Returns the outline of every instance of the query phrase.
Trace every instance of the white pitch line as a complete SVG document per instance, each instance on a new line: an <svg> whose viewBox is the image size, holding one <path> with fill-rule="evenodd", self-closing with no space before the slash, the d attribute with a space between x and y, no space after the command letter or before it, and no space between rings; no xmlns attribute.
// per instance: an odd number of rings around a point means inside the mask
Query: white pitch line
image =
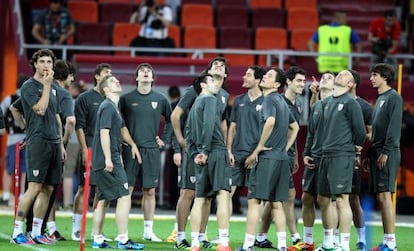
<svg viewBox="0 0 414 251"><path fill-rule="evenodd" d="M50 249L46 249L38 247L40 245L34 244L36 245L27 245L15 244L16 246L25 248L37 251L51 251ZM10 240L10 235L5 234L0 232L0 238L3 239Z"/></svg>

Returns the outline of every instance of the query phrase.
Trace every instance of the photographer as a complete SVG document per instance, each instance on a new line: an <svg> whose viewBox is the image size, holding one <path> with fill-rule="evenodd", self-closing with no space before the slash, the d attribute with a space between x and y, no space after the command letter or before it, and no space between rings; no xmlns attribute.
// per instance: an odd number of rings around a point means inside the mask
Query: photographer
<svg viewBox="0 0 414 251"><path fill-rule="evenodd" d="M139 8L132 15L130 19L130 23L141 23L140 31L137 37L131 41L130 46L137 47L156 47L175 48L174 40L168 37L168 27L171 23L173 19L172 11L170 7L165 5L159 5L156 0L143 0ZM154 52L150 53L146 52L140 52L139 55L155 55L162 56L166 54L164 53Z"/></svg>
<svg viewBox="0 0 414 251"><path fill-rule="evenodd" d="M375 19L371 22L369 30L368 39L372 44L372 51L371 66L378 63L387 63L392 65L396 68L397 60L391 55L397 54L401 31L400 25L396 18L395 10L386 10L383 16Z"/></svg>

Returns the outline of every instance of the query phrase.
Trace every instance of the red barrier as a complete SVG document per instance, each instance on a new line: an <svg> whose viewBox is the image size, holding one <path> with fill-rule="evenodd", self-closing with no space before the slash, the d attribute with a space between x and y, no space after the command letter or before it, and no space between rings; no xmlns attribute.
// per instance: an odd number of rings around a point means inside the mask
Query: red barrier
<svg viewBox="0 0 414 251"><path fill-rule="evenodd" d="M161 57L139 56L133 57L125 55L110 55L88 54L75 54L73 57L73 61L80 63L98 63L102 62L111 63L118 63L139 64L145 62L156 65L196 65L207 66L211 59L195 59L180 57Z"/></svg>
<svg viewBox="0 0 414 251"><path fill-rule="evenodd" d="M81 229L80 250L80 251L84 251L85 245L85 240L86 224L88 207L89 197L89 191L90 177L91 167L92 149L88 147L87 155L87 159L85 169L85 179L84 190L83 199L84 197L83 204L82 218Z"/></svg>
<svg viewBox="0 0 414 251"><path fill-rule="evenodd" d="M15 168L14 179L15 177L14 184L15 184L14 189L14 216L16 220L16 216L19 202L20 192L20 148L20 144L21 143L17 142L15 148L16 146L15 153Z"/></svg>

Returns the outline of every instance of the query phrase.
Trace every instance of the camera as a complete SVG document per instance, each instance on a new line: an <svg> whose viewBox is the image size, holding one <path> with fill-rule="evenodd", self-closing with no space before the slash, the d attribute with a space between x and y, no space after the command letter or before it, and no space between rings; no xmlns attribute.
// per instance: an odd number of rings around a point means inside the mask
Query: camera
<svg viewBox="0 0 414 251"><path fill-rule="evenodd" d="M392 47L392 38L389 36L388 35L386 39L380 39L372 45L372 53L378 55L384 56L387 55L388 49Z"/></svg>
<svg viewBox="0 0 414 251"><path fill-rule="evenodd" d="M155 1L153 0L146 0L145 2L145 6L149 7L147 8L151 8L155 5Z"/></svg>

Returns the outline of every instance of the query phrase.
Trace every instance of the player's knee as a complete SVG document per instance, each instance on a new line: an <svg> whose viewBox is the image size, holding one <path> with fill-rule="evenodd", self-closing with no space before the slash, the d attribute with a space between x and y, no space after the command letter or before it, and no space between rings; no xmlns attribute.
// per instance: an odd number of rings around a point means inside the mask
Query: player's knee
<svg viewBox="0 0 414 251"><path fill-rule="evenodd" d="M143 189L144 196L147 197L155 197L155 189L151 188L152 189Z"/></svg>
<svg viewBox="0 0 414 251"><path fill-rule="evenodd" d="M195 197L195 192L196 191L187 189L183 191L183 197L184 199L189 201L193 201Z"/></svg>
<svg viewBox="0 0 414 251"><path fill-rule="evenodd" d="M31 185L31 186L29 185L28 189L28 193L33 194L31 195L35 195L37 196L42 190L42 186L40 185Z"/></svg>
<svg viewBox="0 0 414 251"><path fill-rule="evenodd" d="M321 209L328 207L328 206L330 202L330 198L322 196L318 196L317 199L318 204Z"/></svg>
<svg viewBox="0 0 414 251"><path fill-rule="evenodd" d="M355 208L359 206L360 203L359 198L358 196L350 196L349 198L349 202L351 206L351 207Z"/></svg>
<svg viewBox="0 0 414 251"><path fill-rule="evenodd" d="M314 196L311 195L305 192L305 193L302 194L302 202L304 207L308 207L312 206L312 208L315 201Z"/></svg>
<svg viewBox="0 0 414 251"><path fill-rule="evenodd" d="M52 186L45 186L47 187L43 187L43 189L48 195L52 194L52 193L54 189L54 187Z"/></svg>

